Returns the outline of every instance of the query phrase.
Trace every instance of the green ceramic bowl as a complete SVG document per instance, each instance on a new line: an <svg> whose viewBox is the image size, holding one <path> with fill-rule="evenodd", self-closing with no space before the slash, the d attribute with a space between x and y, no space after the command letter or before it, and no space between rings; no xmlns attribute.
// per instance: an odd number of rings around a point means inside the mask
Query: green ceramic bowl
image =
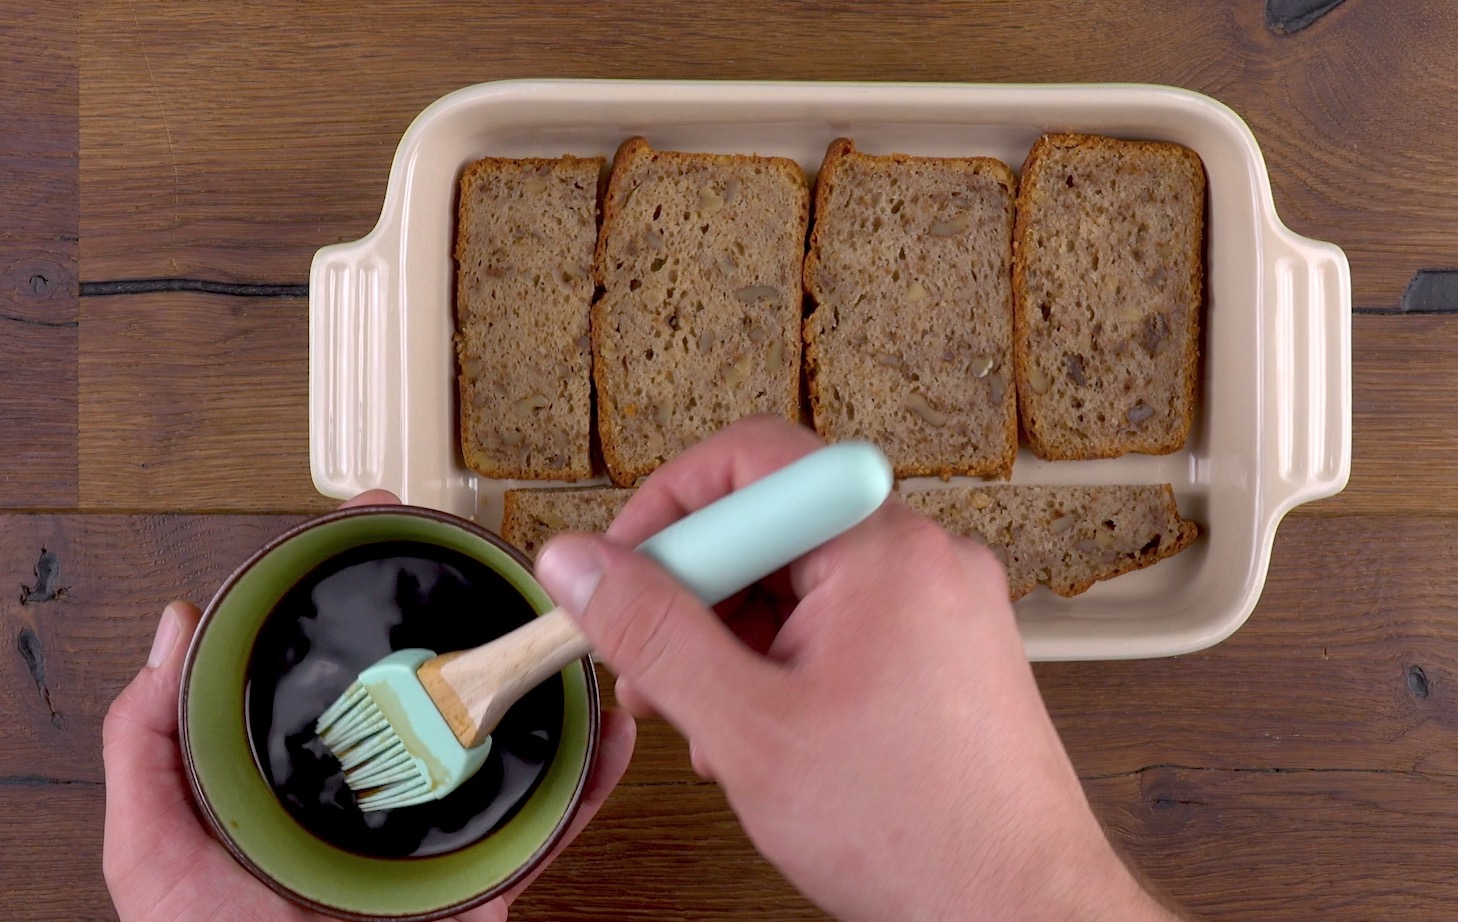
<svg viewBox="0 0 1458 922"><path fill-rule="evenodd" d="M564 721L557 752L542 781L513 817L479 842L451 853L425 858L389 859L365 857L333 847L301 827L279 803L254 761L245 720L245 679L254 639L265 619L289 589L327 559L350 548L382 541L418 541L458 551L483 563L504 576L541 615L553 606L532 575L526 558L495 535L455 516L414 507L372 506L344 510L307 522L277 538L247 561L224 584L206 610L185 662L180 703L180 733L183 755L195 798L216 835L242 865L279 893L307 907L350 919L430 920L456 913L498 896L541 863L564 833L580 802L598 742L601 709L595 677L586 658L564 669Z"/></svg>

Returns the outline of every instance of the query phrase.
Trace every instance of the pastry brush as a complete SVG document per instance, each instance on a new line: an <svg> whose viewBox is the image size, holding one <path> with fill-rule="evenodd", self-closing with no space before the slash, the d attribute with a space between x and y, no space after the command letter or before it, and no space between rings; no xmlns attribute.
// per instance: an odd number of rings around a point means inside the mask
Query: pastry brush
<svg viewBox="0 0 1458 922"><path fill-rule="evenodd" d="M399 650L367 669L315 723L320 738L342 764L346 781L364 812L411 806L442 798L482 767L490 750L490 734L511 705L542 681L591 651L590 643L560 607L491 642L471 650L441 654L421 649ZM636 550L656 560L707 606L717 603L856 525L881 505L892 488L892 468L877 447L863 442L846 442L821 449L681 519L642 543Z"/></svg>

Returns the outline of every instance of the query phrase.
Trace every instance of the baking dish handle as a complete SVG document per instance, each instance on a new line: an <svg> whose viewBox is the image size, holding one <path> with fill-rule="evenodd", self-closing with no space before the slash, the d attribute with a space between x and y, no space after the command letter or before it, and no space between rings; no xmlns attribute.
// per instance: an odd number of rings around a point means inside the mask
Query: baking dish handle
<svg viewBox="0 0 1458 922"><path fill-rule="evenodd" d="M384 407L386 396L402 394L399 351L389 346L400 333L398 301L391 288L387 240L374 234L361 240L324 247L317 252L311 266L310 285L309 415L311 472L316 489L328 496L344 499L377 486L400 491L399 478L390 475L399 466L398 447L402 443L400 407Z"/></svg>
<svg viewBox="0 0 1458 922"><path fill-rule="evenodd" d="M1265 342L1263 375L1265 382L1264 467L1271 487L1266 500L1268 511L1278 516L1297 505L1336 494L1346 486L1351 464L1351 285L1347 258L1337 246L1300 236L1275 223L1264 272L1262 324Z"/></svg>

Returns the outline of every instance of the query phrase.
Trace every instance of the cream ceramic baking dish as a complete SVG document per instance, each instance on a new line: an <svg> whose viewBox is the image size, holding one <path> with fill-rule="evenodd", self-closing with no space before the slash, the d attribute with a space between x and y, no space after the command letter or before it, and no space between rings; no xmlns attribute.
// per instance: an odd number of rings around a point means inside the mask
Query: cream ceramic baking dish
<svg viewBox="0 0 1458 922"><path fill-rule="evenodd" d="M623 139L641 133L657 148L780 155L797 159L812 178L829 141L847 135L865 152L999 157L1017 170L1033 141L1044 131L1078 131L1180 142L1199 153L1208 174L1207 296L1202 399L1191 441L1174 455L1089 462L1041 462L1023 451L1012 479L1022 483L1173 483L1182 511L1202 525L1202 537L1183 554L1065 601L1040 588L1017 604L1027 652L1040 660L1152 657L1199 650L1225 639L1247 619L1262 590L1277 525L1288 509L1342 490L1350 470L1350 275L1339 248L1297 236L1276 215L1263 158L1251 131L1230 109L1205 96L1174 88L1133 85L970 85L530 81L478 85L450 94L420 113L397 148L379 223L365 239L320 249L311 271L310 425L312 475L319 491L340 499L374 486L393 490L409 503L445 510L499 528L502 492L514 484L480 478L464 468L457 443L452 334L454 204L461 167L480 156L611 155ZM912 480L903 489L936 489L939 481Z"/></svg>

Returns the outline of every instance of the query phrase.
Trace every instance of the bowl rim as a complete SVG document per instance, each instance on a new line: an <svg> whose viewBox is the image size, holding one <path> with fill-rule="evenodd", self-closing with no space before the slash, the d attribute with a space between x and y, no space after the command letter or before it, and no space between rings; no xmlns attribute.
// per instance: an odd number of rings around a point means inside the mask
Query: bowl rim
<svg viewBox="0 0 1458 922"><path fill-rule="evenodd" d="M230 574L210 599L190 640L180 678L178 701L178 746L193 801L212 835L241 866L276 893L298 906L355 922L429 922L476 908L502 895L535 871L562 841L582 805L587 784L594 773L601 732L601 694L590 654L578 661L583 667L587 705L586 750L566 809L537 849L506 877L482 893L421 913L369 914L321 902L274 879L250 857L227 831L227 826L204 793L192 745L187 711L191 693L191 680L201 641L222 604L240 580L265 558L299 535L343 520L387 514L416 517L463 530L497 548L518 564L535 581L532 562L523 552L497 534L476 523L444 511L404 504L371 504L340 509L298 522L266 542Z"/></svg>

